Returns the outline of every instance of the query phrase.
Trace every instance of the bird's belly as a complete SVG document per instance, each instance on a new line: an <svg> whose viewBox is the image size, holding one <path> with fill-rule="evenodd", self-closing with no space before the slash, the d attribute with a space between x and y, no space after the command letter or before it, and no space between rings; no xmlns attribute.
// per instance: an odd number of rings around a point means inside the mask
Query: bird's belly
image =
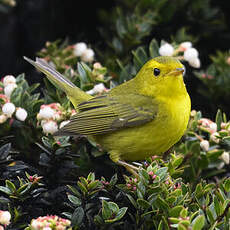
<svg viewBox="0 0 230 230"><path fill-rule="evenodd" d="M106 150L112 154L116 153L118 157L124 160L132 161L139 160L143 160L153 155L160 155L166 151L180 139L186 129L190 113L190 109L180 108L184 107L182 103L175 112L175 107L169 111L164 108L160 109L160 111L157 116L154 120L143 125L135 127L122 129L112 133L104 135L98 136L94 139Z"/></svg>

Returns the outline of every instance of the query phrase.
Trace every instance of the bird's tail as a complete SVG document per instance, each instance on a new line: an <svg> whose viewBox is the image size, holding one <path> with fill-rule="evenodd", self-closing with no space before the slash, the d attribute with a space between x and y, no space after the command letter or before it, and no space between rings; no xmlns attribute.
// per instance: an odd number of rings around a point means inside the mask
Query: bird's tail
<svg viewBox="0 0 230 230"><path fill-rule="evenodd" d="M84 101L88 100L93 96L91 96L87 94L76 86L70 81L65 77L57 71L44 60L39 58L36 58L36 61L34 61L26 57L24 57L24 59L34 66L40 71L44 73L51 82L56 86L57 86L65 92L73 104L75 108L80 103Z"/></svg>

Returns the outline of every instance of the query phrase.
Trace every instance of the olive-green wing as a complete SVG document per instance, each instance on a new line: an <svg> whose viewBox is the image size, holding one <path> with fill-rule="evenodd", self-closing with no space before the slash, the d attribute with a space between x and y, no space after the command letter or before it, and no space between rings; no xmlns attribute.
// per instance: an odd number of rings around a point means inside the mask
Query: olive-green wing
<svg viewBox="0 0 230 230"><path fill-rule="evenodd" d="M96 97L89 100L78 105L79 113L73 116L68 124L58 131L55 135L96 135L103 134L114 131L124 128L137 126L152 121L157 114L157 105L152 98L145 96L131 94L133 95L111 96L108 95Z"/></svg>

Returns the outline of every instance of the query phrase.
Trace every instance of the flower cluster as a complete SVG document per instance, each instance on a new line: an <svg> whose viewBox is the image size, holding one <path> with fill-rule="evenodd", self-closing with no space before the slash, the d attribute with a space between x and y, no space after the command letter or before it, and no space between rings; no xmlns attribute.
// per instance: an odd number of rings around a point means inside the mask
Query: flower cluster
<svg viewBox="0 0 230 230"><path fill-rule="evenodd" d="M222 122L221 124L221 128L218 132L217 128L217 124L211 120L206 118L202 118L198 120L198 129L205 132L209 134L209 139L207 140L198 135L195 136L200 140L200 145L201 149L205 152L212 151L214 150L210 150L210 142L212 145L216 145L220 143L222 138L230 135L230 122L224 123L226 122ZM223 161L221 165L223 168L224 164L230 164L230 156L228 151L224 151L220 157L221 160ZM191 111L192 116L197 112L193 110L192 113Z"/></svg>
<svg viewBox="0 0 230 230"><path fill-rule="evenodd" d="M47 134L52 134L58 131L58 125L59 123L59 128L61 128L69 122L69 120L64 120L75 114L77 112L74 110L67 110L67 111L58 103L53 103L51 104L45 104L41 105L39 113L37 115L37 119L41 125L44 133Z"/></svg>
<svg viewBox="0 0 230 230"><path fill-rule="evenodd" d="M92 62L94 59L94 55L95 55L93 50L92 49L87 47L87 46L84 42L81 42L77 43L73 46L74 50L74 54L78 57L80 57L82 61L87 62Z"/></svg>
<svg viewBox="0 0 230 230"><path fill-rule="evenodd" d="M2 79L2 83L3 87L0 87L0 124L4 123L9 117L10 119L15 112L15 116L18 120L23 121L27 118L27 111L23 108L20 107L16 108L15 106L10 100L11 95L15 88L17 88L16 79L15 77L11 75L7 75Z"/></svg>
<svg viewBox="0 0 230 230"><path fill-rule="evenodd" d="M173 56L183 61L187 61L189 64L191 66L195 68L200 68L200 62L198 50L193 47L192 48L192 43L188 41L185 42L183 42L178 46L174 46L168 43L163 43L159 49L159 54L162 56Z"/></svg>
<svg viewBox="0 0 230 230"><path fill-rule="evenodd" d="M137 189L137 182L138 182L137 178L133 178L129 177L131 178L126 178L128 179L126 183L127 188L132 191L136 191Z"/></svg>
<svg viewBox="0 0 230 230"><path fill-rule="evenodd" d="M32 230L67 230L68 228L68 230L72 229L70 227L71 223L68 219L64 219L54 215L55 216L50 215L52 216L45 216L36 218L38 219L34 219L31 221L30 228Z"/></svg>
<svg viewBox="0 0 230 230"><path fill-rule="evenodd" d="M0 230L4 230L3 226L1 226L2 225L4 225L5 226L10 224L11 215L10 212L6 211L4 211L0 210L0 224Z"/></svg>

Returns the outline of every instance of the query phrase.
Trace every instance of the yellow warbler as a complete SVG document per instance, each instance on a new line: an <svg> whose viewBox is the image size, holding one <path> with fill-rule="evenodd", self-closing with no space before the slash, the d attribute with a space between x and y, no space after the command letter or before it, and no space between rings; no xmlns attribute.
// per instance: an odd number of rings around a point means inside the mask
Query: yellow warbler
<svg viewBox="0 0 230 230"><path fill-rule="evenodd" d="M152 59L145 64L134 78L112 89L106 95L94 97L87 94L77 87L52 67L47 64L44 60L37 58L35 62L25 57L25 59L46 75L50 81L61 88L67 95L79 113L72 117L70 122L56 133L58 135L85 135L100 145L109 152L111 159L115 162L124 166L131 171L136 168L132 165L124 161L130 161L143 160L152 155L159 155L165 152L179 140L184 133L188 123L191 107L190 98L187 92L183 79L184 67L178 60L172 57L161 56Z"/></svg>

